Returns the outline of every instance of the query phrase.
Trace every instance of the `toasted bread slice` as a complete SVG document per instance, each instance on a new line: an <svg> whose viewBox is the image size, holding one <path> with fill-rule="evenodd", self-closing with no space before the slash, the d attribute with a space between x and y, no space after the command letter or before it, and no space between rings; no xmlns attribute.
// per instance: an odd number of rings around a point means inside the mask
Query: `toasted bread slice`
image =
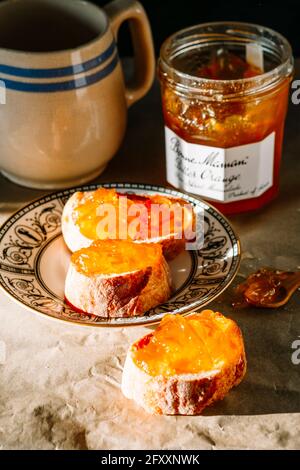
<svg viewBox="0 0 300 470"><path fill-rule="evenodd" d="M65 283L65 296L67 301L78 310L103 317L110 318L136 316L141 315L151 308L167 300L171 292L171 283L169 269L162 253L161 245L143 244L137 244L124 240L97 240L90 247L81 249L72 255Z"/></svg>
<svg viewBox="0 0 300 470"><path fill-rule="evenodd" d="M146 196L131 194L119 194L113 189L100 188L94 191L75 192L69 199L65 205L62 217L62 231L64 239L69 249L73 252L88 246L97 239L127 239L139 243L161 243L164 255L168 259L172 259L184 249L186 238L193 234L194 222L194 215L192 206L182 199L171 198L160 195ZM106 211L108 206L115 208L116 220L115 231L104 229L105 223L101 228L101 222L108 221L108 212ZM138 216L146 224L141 231L141 225L133 222ZM141 208L142 212L135 212L134 208ZM125 221L123 225L120 221L120 214L122 210L121 218ZM126 198L126 212L124 208L124 198ZM111 218L113 212L109 212ZM98 210L102 208L103 212Z"/></svg>
<svg viewBox="0 0 300 470"><path fill-rule="evenodd" d="M240 383L246 371L246 361L243 340L240 330L234 321L210 310L206 310L186 317L178 315L166 315L156 330L132 344L128 351L124 367L122 381L122 391L127 398L132 399L150 413L172 415L176 414L191 415L200 414L204 408L216 401L223 399L229 390L234 386Z"/></svg>

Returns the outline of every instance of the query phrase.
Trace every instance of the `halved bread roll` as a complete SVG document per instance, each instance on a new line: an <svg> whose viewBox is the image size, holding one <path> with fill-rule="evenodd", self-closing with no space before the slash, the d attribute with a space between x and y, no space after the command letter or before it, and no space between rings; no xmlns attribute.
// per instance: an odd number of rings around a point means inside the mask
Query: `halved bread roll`
<svg viewBox="0 0 300 470"><path fill-rule="evenodd" d="M114 189L100 188L94 191L75 192L65 204L62 216L62 231L65 242L72 252L88 246L97 239L128 239L138 243L142 242L149 243L161 243L164 255L168 259L172 259L183 250L188 237L193 233L194 217L192 206L183 200L159 195L147 196L131 194L120 194ZM101 228L101 221L109 220L106 209L109 205L116 210L116 234L111 230L104 230L104 223ZM142 231L139 224L133 223L136 218L141 216L141 221L145 223ZM124 205L120 209L120 200L122 205L126 197L126 217ZM120 237L120 230L128 232ZM145 213L139 212L140 208ZM103 213L99 212L102 207Z"/></svg>
<svg viewBox="0 0 300 470"><path fill-rule="evenodd" d="M240 383L246 371L246 360L242 335L236 323L220 314L209 310L205 310L200 313L195 313L187 317L169 314L164 317L156 330L132 344L127 354L122 377L122 391L126 398L132 399L150 413L172 415L176 414L191 415L199 414L207 406L218 400L223 399L229 390L234 386Z"/></svg>
<svg viewBox="0 0 300 470"><path fill-rule="evenodd" d="M107 318L136 316L141 315L152 307L164 302L169 298L171 291L171 283L169 269L162 253L161 245L143 244L137 244L124 240L97 240L89 247L73 253L65 283L65 295L67 302L80 311Z"/></svg>

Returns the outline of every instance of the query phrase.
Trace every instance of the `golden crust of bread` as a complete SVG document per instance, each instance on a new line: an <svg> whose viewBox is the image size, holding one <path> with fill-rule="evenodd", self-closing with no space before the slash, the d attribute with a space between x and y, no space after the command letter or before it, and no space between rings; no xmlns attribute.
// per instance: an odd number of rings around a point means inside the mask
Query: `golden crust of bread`
<svg viewBox="0 0 300 470"><path fill-rule="evenodd" d="M92 271L89 275L85 268L80 269L76 260L71 261L67 275L65 286L65 296L68 302L78 310L99 316L109 318L136 316L141 315L151 308L167 300L171 294L169 268L162 254L161 247L137 245L126 241L118 241L107 240L94 242L99 253L99 272ZM120 263L124 271L115 273L108 273L104 266L106 255L110 251L121 258ZM140 264L135 268L126 257L127 251L131 252L129 258L136 254L140 259ZM76 253L72 257L78 258L83 250L85 264L87 254L91 248L87 248ZM111 259L106 259L109 264Z"/></svg>
<svg viewBox="0 0 300 470"><path fill-rule="evenodd" d="M230 389L240 383L246 373L246 360L243 340L239 327L231 320L224 317L226 324L226 335L234 341L236 350L234 354L230 353L223 363L218 363L210 370L199 371L195 373L181 373L172 375L153 375L146 371L136 363L135 356L136 349L148 344L149 338L153 333L142 338L133 344L129 349L124 366L122 382L122 391L126 397L134 400L148 412L152 414L181 415L196 415L201 413L203 409L215 402L224 398ZM147 363L147 354L144 359ZM210 354L213 358L213 350Z"/></svg>

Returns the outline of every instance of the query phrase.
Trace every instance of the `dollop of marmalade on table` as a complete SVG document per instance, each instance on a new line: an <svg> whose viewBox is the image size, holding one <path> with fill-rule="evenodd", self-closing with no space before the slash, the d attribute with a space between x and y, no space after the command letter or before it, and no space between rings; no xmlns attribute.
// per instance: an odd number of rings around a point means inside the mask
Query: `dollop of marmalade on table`
<svg viewBox="0 0 300 470"><path fill-rule="evenodd" d="M262 307L271 305L272 303L276 303L282 296L284 289L282 282L286 277L287 273L269 268L261 268L256 272L249 275L245 281L237 286L235 290L235 297L232 303L233 307L237 308L246 307L250 305L257 307Z"/></svg>
<svg viewBox="0 0 300 470"><path fill-rule="evenodd" d="M152 376L161 375L165 377L181 374L195 374L217 370L225 363L238 361L243 346L240 332L236 324L231 320L218 313L209 310L205 310L200 313L196 313L186 317L168 314L164 316L156 330L143 338L132 346L132 357L135 364L146 373Z"/></svg>

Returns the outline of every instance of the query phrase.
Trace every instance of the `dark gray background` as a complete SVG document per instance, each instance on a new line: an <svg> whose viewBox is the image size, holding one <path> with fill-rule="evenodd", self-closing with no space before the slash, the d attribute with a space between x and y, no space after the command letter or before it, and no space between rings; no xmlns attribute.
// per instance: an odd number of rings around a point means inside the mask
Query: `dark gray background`
<svg viewBox="0 0 300 470"><path fill-rule="evenodd" d="M262 0L258 1L237 0L231 1L201 0L186 0L182 1L174 0L140 0L144 7L149 17L152 28L155 45L157 54L158 54L160 45L167 36L180 29L199 23L211 21L224 21L222 20L252 22L273 28L288 38L293 48L294 55L300 56L300 37L299 18L298 13L300 5L300 1L282 0L275 2ZM119 46L121 53L127 55L130 48L130 43L127 32L126 26L123 26L121 32ZM106 0L91 0L95 3L102 6L109 2Z"/></svg>

